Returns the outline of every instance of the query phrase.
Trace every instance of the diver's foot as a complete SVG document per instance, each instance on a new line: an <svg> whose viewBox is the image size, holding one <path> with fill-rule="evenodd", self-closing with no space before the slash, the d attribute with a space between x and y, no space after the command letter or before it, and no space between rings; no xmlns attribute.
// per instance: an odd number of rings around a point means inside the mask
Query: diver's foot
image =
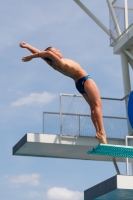
<svg viewBox="0 0 133 200"><path fill-rule="evenodd" d="M106 133L99 132L97 133L96 133L95 137L96 137L99 142L99 143L106 144L107 144Z"/></svg>

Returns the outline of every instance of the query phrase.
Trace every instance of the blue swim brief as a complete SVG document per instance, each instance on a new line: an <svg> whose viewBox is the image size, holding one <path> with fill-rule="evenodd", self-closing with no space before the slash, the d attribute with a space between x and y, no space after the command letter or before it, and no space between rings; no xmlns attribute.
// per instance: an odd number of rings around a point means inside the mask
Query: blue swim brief
<svg viewBox="0 0 133 200"><path fill-rule="evenodd" d="M81 94L85 93L84 86L85 81L89 79L90 78L92 77L89 75L88 75L84 77L79 79L75 84L77 89Z"/></svg>

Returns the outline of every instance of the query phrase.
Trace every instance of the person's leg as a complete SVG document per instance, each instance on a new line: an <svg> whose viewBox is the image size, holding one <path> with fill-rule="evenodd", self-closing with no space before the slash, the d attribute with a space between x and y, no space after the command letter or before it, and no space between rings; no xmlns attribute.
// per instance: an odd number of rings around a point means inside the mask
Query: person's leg
<svg viewBox="0 0 133 200"><path fill-rule="evenodd" d="M88 104L89 104L91 112L91 119L94 125L96 132L96 134L99 133L98 125L97 124L94 111L93 105L88 96L86 93L83 93L82 95Z"/></svg>
<svg viewBox="0 0 133 200"><path fill-rule="evenodd" d="M84 89L90 100L93 106L94 116L95 121L96 119L96 123L98 127L99 132L97 134L96 132L96 137L100 143L107 143L106 139L106 135L103 123L102 112L102 104L99 91L97 86L94 81L90 78L91 79L86 80L84 84Z"/></svg>

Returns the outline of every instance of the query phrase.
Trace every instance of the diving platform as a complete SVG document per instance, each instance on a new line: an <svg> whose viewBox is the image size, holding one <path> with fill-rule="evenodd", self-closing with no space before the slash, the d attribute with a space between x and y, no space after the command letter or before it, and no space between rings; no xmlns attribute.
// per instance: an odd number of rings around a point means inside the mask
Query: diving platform
<svg viewBox="0 0 133 200"><path fill-rule="evenodd" d="M132 25L121 35L120 35L114 43L113 45L112 43L114 54L121 54L122 51L129 50L133 48L133 25ZM133 57L133 56L132 52L129 52L130 55L128 56L132 57Z"/></svg>
<svg viewBox="0 0 133 200"><path fill-rule="evenodd" d="M78 136L74 137L70 136L62 136L60 139L60 135L45 134L31 133L27 133L13 148L13 155L24 156L44 157L59 158L73 159L86 160L107 161L113 161L114 157L113 156L109 156L101 155L102 156L96 155L88 155L87 152L99 144L95 137L88 137ZM125 140L123 139L109 139L108 137L108 142L109 144L118 145L125 145ZM115 157L116 161L121 162L125 162L126 160L125 158L119 157ZM129 161L130 163L130 158Z"/></svg>
<svg viewBox="0 0 133 200"><path fill-rule="evenodd" d="M115 176L110 178L88 189L84 191L84 200L132 200L133 198L133 176L129 176L117 175Z"/></svg>

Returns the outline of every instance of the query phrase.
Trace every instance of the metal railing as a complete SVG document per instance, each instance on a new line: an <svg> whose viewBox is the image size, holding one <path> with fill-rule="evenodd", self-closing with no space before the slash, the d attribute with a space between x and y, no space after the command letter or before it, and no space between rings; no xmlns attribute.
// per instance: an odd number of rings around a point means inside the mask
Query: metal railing
<svg viewBox="0 0 133 200"><path fill-rule="evenodd" d="M127 34L127 31L131 30L129 29L133 27L133 22L123 33L114 40L115 39L110 38L110 46L113 47L114 47L118 40L123 37L126 32ZM112 35L111 31L110 32Z"/></svg>
<svg viewBox="0 0 133 200"><path fill-rule="evenodd" d="M71 101L69 103L71 106L68 110L70 112L64 112L64 108L66 109L67 105L62 105L68 103L68 98L63 103L63 98L67 97L72 98L84 98L80 95L62 94L60 96L60 112L43 112L43 124L42 131L43 133L52 134L60 134L60 136L64 135L79 136L89 136L93 137L95 133L95 130L91 121L91 116L89 112L90 111L86 112L89 114L78 113L80 112L78 111L75 112L74 107L72 103L75 105L75 103ZM127 100L128 96L128 95L120 99L116 98L108 98L102 97L103 107L104 113L105 111L107 112L103 114L103 118L106 132L107 132L107 137L110 138L119 138L124 139L128 133L128 129L127 122L125 101L123 100ZM118 108L120 103L121 102L122 102L122 104L120 108ZM113 107L110 103L111 102L113 102ZM79 106L76 105L77 110ZM86 104L88 110L88 105L89 104ZM119 112L115 109L119 109ZM86 110L86 106L84 109ZM74 109L72 110L71 107ZM82 103L85 104L85 102Z"/></svg>

